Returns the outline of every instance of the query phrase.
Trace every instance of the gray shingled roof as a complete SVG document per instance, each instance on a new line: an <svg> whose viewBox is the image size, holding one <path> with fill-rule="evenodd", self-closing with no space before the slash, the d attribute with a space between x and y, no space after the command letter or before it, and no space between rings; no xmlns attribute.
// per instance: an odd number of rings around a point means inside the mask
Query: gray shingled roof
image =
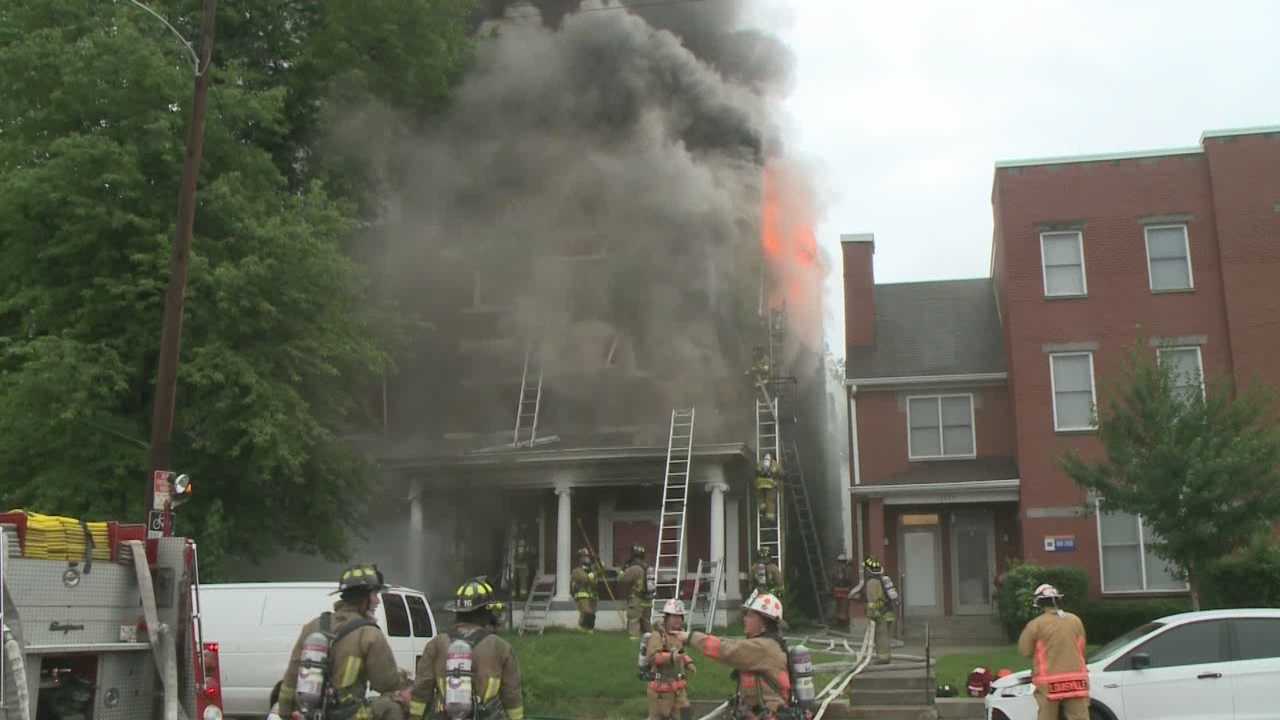
<svg viewBox="0 0 1280 720"><path fill-rule="evenodd" d="M991 279L974 279L875 285L874 291L875 317L875 342L873 346L848 349L847 374L850 379L1005 372L1006 364L1002 333Z"/></svg>

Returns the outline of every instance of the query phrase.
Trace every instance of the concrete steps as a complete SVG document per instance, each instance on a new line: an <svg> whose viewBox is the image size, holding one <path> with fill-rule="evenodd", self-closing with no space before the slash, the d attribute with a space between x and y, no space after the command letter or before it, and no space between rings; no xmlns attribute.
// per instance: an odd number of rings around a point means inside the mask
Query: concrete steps
<svg viewBox="0 0 1280 720"><path fill-rule="evenodd" d="M894 663L886 666L871 665L852 682L847 696L849 704L845 718L875 718L883 720L918 720L937 717L932 707L934 683L932 673L926 674L922 663Z"/></svg>
<svg viewBox="0 0 1280 720"><path fill-rule="evenodd" d="M908 618L904 627L904 638L908 644L918 644L924 641L926 622L929 629L931 643L935 645L968 646L1003 645L1009 642L1003 628L996 617L992 615L980 615L978 616L957 616L930 618Z"/></svg>

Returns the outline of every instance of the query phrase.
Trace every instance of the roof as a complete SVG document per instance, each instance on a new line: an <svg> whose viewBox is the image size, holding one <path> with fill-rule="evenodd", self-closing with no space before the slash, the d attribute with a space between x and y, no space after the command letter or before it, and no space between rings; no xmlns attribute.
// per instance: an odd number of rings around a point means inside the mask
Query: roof
<svg viewBox="0 0 1280 720"><path fill-rule="evenodd" d="M848 348L847 376L851 379L1003 373L1007 370L1001 328L992 280L988 278L876 285L873 292L875 310L873 346Z"/></svg>
<svg viewBox="0 0 1280 720"><path fill-rule="evenodd" d="M1200 145L1195 146L1081 155L1004 160L995 162L995 168L1010 168L1134 159L1155 158L1182 155L1199 154L1203 152L1203 144L1206 139L1251 135L1280 133L1280 125L1207 130L1203 132L1200 138Z"/></svg>

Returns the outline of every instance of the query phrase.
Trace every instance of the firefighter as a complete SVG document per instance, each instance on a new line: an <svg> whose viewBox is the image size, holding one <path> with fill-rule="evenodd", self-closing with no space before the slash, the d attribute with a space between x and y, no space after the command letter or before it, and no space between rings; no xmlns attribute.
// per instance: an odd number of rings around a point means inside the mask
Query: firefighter
<svg viewBox="0 0 1280 720"><path fill-rule="evenodd" d="M734 717L755 720L764 720L777 717L780 711L791 706L793 696L789 665L789 652L780 633L783 624L783 608L780 600L769 594L753 593L745 603L743 620L747 638L743 640L726 639L696 631L680 636L711 660L733 667L738 688L735 697Z"/></svg>
<svg viewBox="0 0 1280 720"><path fill-rule="evenodd" d="M864 561L864 567L867 573L864 585L864 597L867 607L867 617L875 626L875 664L890 664L892 657L891 640L896 613L892 596L887 587L882 565L878 559L869 556Z"/></svg>
<svg viewBox="0 0 1280 720"><path fill-rule="evenodd" d="M1053 585L1043 584L1034 590L1034 603L1043 613L1030 621L1021 632L1018 645L1020 653L1033 659L1032 675L1039 720L1058 720L1060 711L1067 720L1089 720L1089 677L1085 660L1086 632L1079 617L1060 608L1061 594Z"/></svg>
<svg viewBox="0 0 1280 720"><path fill-rule="evenodd" d="M761 462L757 467L756 478L757 501L759 510L768 522L773 523L777 520L778 490L778 480L781 476L781 464L774 459L772 453L766 452Z"/></svg>
<svg viewBox="0 0 1280 720"><path fill-rule="evenodd" d="M684 621L687 614L683 601L671 598L663 605L663 623L649 636L645 648L645 653L651 669L651 678L647 690L649 712L647 720L690 720L691 708L687 693L687 677L695 671L694 661L685 651Z"/></svg>
<svg viewBox="0 0 1280 720"><path fill-rule="evenodd" d="M492 632L505 608L485 578L474 578L458 588L453 602L446 605L446 610L455 614L455 626L450 632L438 634L426 646L418 662L410 707L410 720L421 720L426 716L433 718L464 717L476 720L524 720L520 672L517 659L509 643ZM470 659L470 674L452 673L451 663L456 663L468 654Z"/></svg>
<svg viewBox="0 0 1280 720"><path fill-rule="evenodd" d="M847 627L850 619L849 604L850 595L856 583L852 565L847 554L842 552L836 557L831 580L835 617L841 627Z"/></svg>
<svg viewBox="0 0 1280 720"><path fill-rule="evenodd" d="M579 553L579 565L572 573L570 583L579 614L579 629L592 634L594 630L598 601L597 574L590 551L586 548L580 548Z"/></svg>
<svg viewBox="0 0 1280 720"><path fill-rule="evenodd" d="M527 533L527 525L521 522L517 527L515 535L513 553L513 576L512 597L518 599L525 598L529 590L529 585L533 555Z"/></svg>
<svg viewBox="0 0 1280 720"><path fill-rule="evenodd" d="M386 586L382 572L373 564L358 564L347 568L341 575L335 604L326 629L324 615L304 625L294 646L279 694L279 715L286 718L297 711L296 686L304 640L319 629L334 635L328 657L332 675L328 680L337 696L337 707L330 706L330 714L360 720L403 720L404 714L402 704L407 702L410 687L405 676L398 668L390 646L381 629L370 619L380 602L379 592ZM369 688L381 694L366 699Z"/></svg>
<svg viewBox="0 0 1280 720"><path fill-rule="evenodd" d="M769 594L780 600L784 597L784 577L777 563L772 557L772 552L768 546L758 548L757 560L752 569L753 588L755 592Z"/></svg>
<svg viewBox="0 0 1280 720"><path fill-rule="evenodd" d="M767 349L761 346L758 346L753 349L753 361L750 373L753 377L756 384L764 384L768 382L770 378L772 369Z"/></svg>
<svg viewBox="0 0 1280 720"><path fill-rule="evenodd" d="M650 615L652 608L652 597L649 585L650 571L645 560L646 550L643 545L636 544L631 547L631 556L621 578L622 590L627 600L627 610L628 632L632 639L637 639L650 630Z"/></svg>

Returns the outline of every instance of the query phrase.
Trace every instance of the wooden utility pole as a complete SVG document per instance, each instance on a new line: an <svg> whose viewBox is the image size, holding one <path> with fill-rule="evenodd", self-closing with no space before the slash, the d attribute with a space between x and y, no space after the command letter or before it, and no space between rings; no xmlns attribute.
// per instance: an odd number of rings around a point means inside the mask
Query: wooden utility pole
<svg viewBox="0 0 1280 720"><path fill-rule="evenodd" d="M216 0L203 0L198 61L194 83L194 95L191 119L187 131L185 155L180 187L176 227L170 260L170 274L165 300L160 349L152 415L149 464L151 471L147 490L149 536L157 533L157 524L162 523L158 534L170 535L173 527L169 492L166 486L171 460L170 446L174 420L177 372L179 360L189 257L192 241L198 175L202 157L207 97L216 15Z"/></svg>

